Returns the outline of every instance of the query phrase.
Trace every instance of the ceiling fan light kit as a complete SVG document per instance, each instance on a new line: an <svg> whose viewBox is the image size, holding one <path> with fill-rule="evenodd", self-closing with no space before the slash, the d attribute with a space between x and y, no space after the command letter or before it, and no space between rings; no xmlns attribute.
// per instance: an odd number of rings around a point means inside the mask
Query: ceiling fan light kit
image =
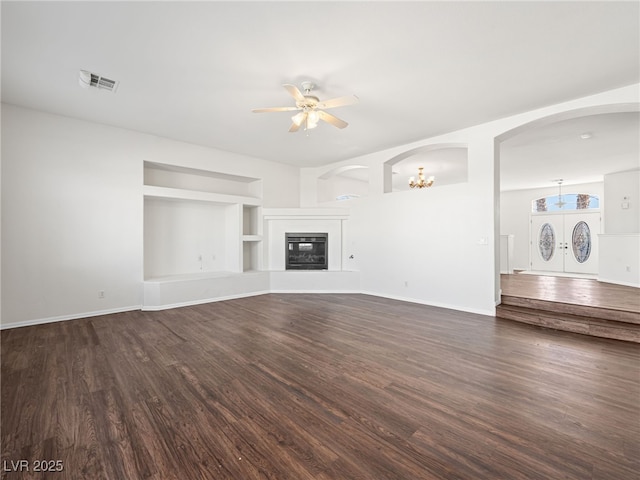
<svg viewBox="0 0 640 480"><path fill-rule="evenodd" d="M295 100L295 107L273 107L253 109L254 113L276 112L283 111L299 111L291 118L293 122L288 132L297 132L302 126L306 131L317 127L320 120L324 121L338 128L342 129L349 125L348 123L325 111L326 109L355 104L359 101L355 95L340 97L321 102L317 96L311 95L311 91L315 86L312 82L306 81L301 83L304 94L294 85L290 84L282 85Z"/></svg>

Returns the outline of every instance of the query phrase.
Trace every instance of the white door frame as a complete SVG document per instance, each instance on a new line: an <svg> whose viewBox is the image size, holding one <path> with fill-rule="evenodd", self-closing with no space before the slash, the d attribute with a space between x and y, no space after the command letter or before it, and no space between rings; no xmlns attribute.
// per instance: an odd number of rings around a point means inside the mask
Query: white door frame
<svg viewBox="0 0 640 480"><path fill-rule="evenodd" d="M531 271L546 271L553 272L598 274L598 235L601 229L601 214L600 209L579 210L552 212L539 212L530 213L529 232L530 245L529 252L529 266ZM588 225L590 233L590 245L591 249L587 259L583 261L579 261L572 237L576 227L581 221ZM538 232L547 223L552 227L554 232L553 245L549 246L551 253L548 259L543 259L538 242ZM543 265L548 268L538 268Z"/></svg>

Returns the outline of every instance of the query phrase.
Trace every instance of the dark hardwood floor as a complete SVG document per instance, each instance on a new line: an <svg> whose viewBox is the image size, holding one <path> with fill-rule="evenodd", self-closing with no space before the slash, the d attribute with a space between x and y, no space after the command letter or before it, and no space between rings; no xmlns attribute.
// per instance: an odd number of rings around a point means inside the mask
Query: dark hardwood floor
<svg viewBox="0 0 640 480"><path fill-rule="evenodd" d="M640 315L640 289L633 287L601 282L595 279L550 276L544 275L520 274L504 274L500 276L502 293L506 295L557 302L574 305L581 305L636 313Z"/></svg>
<svg viewBox="0 0 640 480"><path fill-rule="evenodd" d="M640 479L640 350L637 344L549 330L505 320L363 295L309 294L272 294L158 312L132 312L2 331L1 424L3 479L168 479L417 480L520 480L631 480ZM40 460L59 461L63 471L44 474L32 470ZM15 472L21 464L31 471Z"/></svg>
<svg viewBox="0 0 640 480"><path fill-rule="evenodd" d="M501 304L496 307L496 317L523 322L544 327L601 337L640 343L640 288L601 282L595 279L576 278L526 274L502 274L501 279Z"/></svg>

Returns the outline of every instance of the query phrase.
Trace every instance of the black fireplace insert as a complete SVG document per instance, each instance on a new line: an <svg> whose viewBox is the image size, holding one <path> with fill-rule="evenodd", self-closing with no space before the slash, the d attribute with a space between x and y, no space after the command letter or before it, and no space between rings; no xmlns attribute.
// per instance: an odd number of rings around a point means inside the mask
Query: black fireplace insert
<svg viewBox="0 0 640 480"><path fill-rule="evenodd" d="M328 269L328 252L327 248L328 238L328 233L286 233L286 270L319 270Z"/></svg>

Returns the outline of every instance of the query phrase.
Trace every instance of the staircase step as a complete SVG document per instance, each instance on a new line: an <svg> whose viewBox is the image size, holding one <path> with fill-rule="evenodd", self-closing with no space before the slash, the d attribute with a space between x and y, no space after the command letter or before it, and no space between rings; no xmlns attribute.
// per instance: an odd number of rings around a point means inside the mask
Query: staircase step
<svg viewBox="0 0 640 480"><path fill-rule="evenodd" d="M615 321L640 325L640 313L636 312L617 309L598 307L561 302L552 301L507 295L501 295L501 305L517 306L547 312L560 313L605 320L610 322Z"/></svg>
<svg viewBox="0 0 640 480"><path fill-rule="evenodd" d="M502 303L496 307L496 317L540 326L553 329L601 337L640 343L640 320L637 313L571 305L560 303L514 297L506 298L502 296ZM598 313L605 316L597 317ZM575 314L579 312L587 314Z"/></svg>

